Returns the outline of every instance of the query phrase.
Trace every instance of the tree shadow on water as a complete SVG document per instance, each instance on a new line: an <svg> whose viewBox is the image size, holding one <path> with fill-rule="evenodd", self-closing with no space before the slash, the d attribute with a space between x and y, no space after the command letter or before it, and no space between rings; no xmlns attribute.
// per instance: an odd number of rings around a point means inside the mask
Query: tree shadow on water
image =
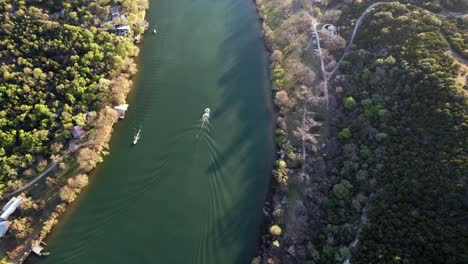
<svg viewBox="0 0 468 264"><path fill-rule="evenodd" d="M238 189L234 190L236 199L228 203L216 220L210 233L210 241L212 248L223 244L234 248L242 252L234 259L225 260L230 263L241 264L250 263L254 253L259 231L258 227L261 219L261 211L271 173L273 145L273 120L270 84L268 78L268 63L261 38L260 27L254 8L252 3L248 1L233 1L230 6L232 15L226 19L232 33L223 41L218 50L219 59L231 65L219 79L217 83L219 88L223 91L222 101L216 107L212 115L213 119L221 120L229 115L234 115L241 121L235 129L237 133L222 151L216 150L216 159L207 167L207 173L211 173L215 170L221 170L228 166L239 166L240 170L233 170L236 174L230 175L223 175L223 177L241 177L232 180L240 181ZM242 164L235 164L241 160Z"/></svg>

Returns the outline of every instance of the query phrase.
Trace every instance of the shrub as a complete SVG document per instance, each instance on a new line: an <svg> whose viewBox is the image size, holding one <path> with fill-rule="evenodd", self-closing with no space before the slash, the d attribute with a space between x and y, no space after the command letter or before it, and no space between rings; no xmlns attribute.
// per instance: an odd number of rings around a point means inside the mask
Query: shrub
<svg viewBox="0 0 468 264"><path fill-rule="evenodd" d="M280 236L282 233L282 229L277 225L273 225L272 227L271 225L270 232L271 234L276 236Z"/></svg>
<svg viewBox="0 0 468 264"><path fill-rule="evenodd" d="M349 140L351 137L351 133L349 128L343 128L338 134L338 139L343 140L341 141Z"/></svg>

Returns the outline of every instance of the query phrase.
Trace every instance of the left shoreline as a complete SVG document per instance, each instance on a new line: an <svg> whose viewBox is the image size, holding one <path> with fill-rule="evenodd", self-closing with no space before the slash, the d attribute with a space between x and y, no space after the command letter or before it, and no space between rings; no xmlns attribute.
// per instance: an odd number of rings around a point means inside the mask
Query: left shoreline
<svg viewBox="0 0 468 264"><path fill-rule="evenodd" d="M128 23L132 28L144 27L144 29L137 32L130 31L116 37L117 41L131 43L131 51L123 58L125 65L133 70L113 73L107 81L109 86L109 97L112 97L112 102L104 103L99 111L91 119L93 123L88 126L88 130L80 139L71 141L70 146L57 160L51 159L51 165L41 175L45 176L46 180L40 183L35 183L41 176L34 180L34 185L28 183L12 193L20 194L25 200L32 198L25 195L26 189L39 189L45 186L36 186L40 184L55 187L41 194L41 198L48 201L52 200L51 204L42 205L42 212L32 216L25 215L30 219L35 216L39 218L34 220L30 235L23 239L17 239L12 243L7 242L0 250L6 252L0 252L0 264L23 263L32 252L35 246L45 245L44 241L54 226L58 224L58 220L77 197L83 188L88 185L88 178L87 174L96 168L98 164L102 162L104 157L109 154L109 144L113 130L113 126L124 116L112 107L124 104L130 92L134 87L133 80L137 73L138 67L136 63L140 54L140 48L144 33L148 30L148 23L145 19L149 6L149 0L146 6L140 7L143 11L132 13L128 10L128 15L138 17L139 25ZM1 199L10 198L8 194ZM82 26L83 30L89 31L86 27ZM96 29L90 31L96 33ZM141 22L145 22L143 27ZM45 190L37 190L40 192Z"/></svg>

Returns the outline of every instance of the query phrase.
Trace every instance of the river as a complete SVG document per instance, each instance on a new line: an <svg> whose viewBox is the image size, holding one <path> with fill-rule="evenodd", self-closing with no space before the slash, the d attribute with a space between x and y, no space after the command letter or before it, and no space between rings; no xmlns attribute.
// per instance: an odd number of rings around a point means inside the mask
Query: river
<svg viewBox="0 0 468 264"><path fill-rule="evenodd" d="M273 159L273 119L270 86L268 79L268 63L262 41L260 27L252 0L153 0L147 15L150 26L142 44L134 90L129 98L130 107L125 120L116 125L111 143L110 154L91 176L90 184L62 218L46 242L50 256L30 261L47 264L138 263L185 264L189 263L210 264L245 264L250 262L255 253L262 208L270 178ZM211 107L211 120L202 127L200 119L205 107ZM130 145L137 128L142 128L142 136L137 146ZM152 29L157 24L158 34L152 34Z"/></svg>

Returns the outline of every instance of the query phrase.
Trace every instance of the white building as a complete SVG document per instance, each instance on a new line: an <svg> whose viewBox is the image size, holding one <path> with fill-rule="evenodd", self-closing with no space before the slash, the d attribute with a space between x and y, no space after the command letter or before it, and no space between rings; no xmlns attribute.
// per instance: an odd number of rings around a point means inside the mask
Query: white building
<svg viewBox="0 0 468 264"><path fill-rule="evenodd" d="M6 220L17 208L21 203L22 197L20 194L18 197L14 197L10 199L10 200L2 209L2 214L0 215L0 219L2 220Z"/></svg>
<svg viewBox="0 0 468 264"><path fill-rule="evenodd" d="M1 221L0 224L0 238L4 237L6 232L7 231L9 226L9 222L7 221Z"/></svg>
<svg viewBox="0 0 468 264"><path fill-rule="evenodd" d="M116 106L115 105L114 110L116 110L119 116L119 118L124 118L125 114L125 113L127 110L129 106L128 104L121 104L123 105Z"/></svg>
<svg viewBox="0 0 468 264"><path fill-rule="evenodd" d="M114 6L115 7L111 7L111 17L113 18L118 17L120 16L119 9L118 7Z"/></svg>
<svg viewBox="0 0 468 264"><path fill-rule="evenodd" d="M329 34L333 35L337 35L337 31L338 31L337 27L333 26L335 25L330 24L326 24L325 26L324 24L324 29L326 29L329 33Z"/></svg>

